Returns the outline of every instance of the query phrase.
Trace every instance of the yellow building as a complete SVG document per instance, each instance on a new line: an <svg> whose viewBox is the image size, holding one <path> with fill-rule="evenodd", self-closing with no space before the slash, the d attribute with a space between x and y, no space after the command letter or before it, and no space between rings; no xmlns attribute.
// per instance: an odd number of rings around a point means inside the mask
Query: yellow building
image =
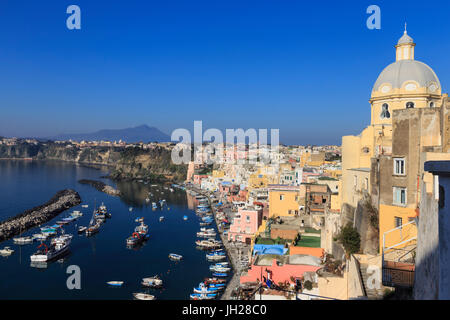
<svg viewBox="0 0 450 320"><path fill-rule="evenodd" d="M300 210L301 192L301 186L275 185L269 185L269 217L286 216L293 216L298 215Z"/></svg>
<svg viewBox="0 0 450 320"><path fill-rule="evenodd" d="M385 68L378 77L373 88L370 101L371 107L371 121L369 126L363 130L359 136L346 136L342 138L342 156L341 199L342 211L353 212L366 194L371 195L372 203L378 203L380 239L380 251L383 246L389 247L402 242L408 237L413 238L417 230L413 222L406 228L401 228L417 216L420 186L424 183L423 176L423 160L429 158L441 157L447 143L443 138L444 127L447 120L444 95L442 94L440 81L432 69L424 63L415 60L415 43L406 30L396 45L396 61ZM386 236L384 244L382 235ZM395 232L387 232L396 228ZM431 190L432 186L426 188Z"/></svg>

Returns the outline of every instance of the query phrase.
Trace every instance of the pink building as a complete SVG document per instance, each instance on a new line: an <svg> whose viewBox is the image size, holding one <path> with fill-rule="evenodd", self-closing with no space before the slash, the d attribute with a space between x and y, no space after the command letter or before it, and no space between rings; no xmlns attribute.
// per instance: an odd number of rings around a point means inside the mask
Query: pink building
<svg viewBox="0 0 450 320"><path fill-rule="evenodd" d="M202 180L208 178L208 175L194 175L193 183L200 186L202 181Z"/></svg>
<svg viewBox="0 0 450 320"><path fill-rule="evenodd" d="M250 244L251 243L251 239L257 231L262 222L262 209L257 210L255 207L247 207L245 208L239 208L237 214L234 218L229 230L228 235L228 240L242 242Z"/></svg>
<svg viewBox="0 0 450 320"><path fill-rule="evenodd" d="M322 268L319 258L307 255L278 256L280 257L278 259L274 259L263 255L256 258L248 272L240 277L240 283L253 282L259 282L265 278L271 280L274 284L285 283L295 284L295 280L303 278L305 272L316 272Z"/></svg>

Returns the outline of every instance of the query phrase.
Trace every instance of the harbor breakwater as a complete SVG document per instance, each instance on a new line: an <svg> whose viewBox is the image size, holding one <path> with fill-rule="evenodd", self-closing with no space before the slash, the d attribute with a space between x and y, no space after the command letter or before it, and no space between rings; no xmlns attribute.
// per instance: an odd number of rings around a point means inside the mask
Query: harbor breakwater
<svg viewBox="0 0 450 320"><path fill-rule="evenodd" d="M56 193L48 202L44 204L25 211L24 212L4 221L0 222L0 241L6 240L30 229L47 222L66 210L81 203L81 196L75 191L70 189L66 189Z"/></svg>
<svg viewBox="0 0 450 320"><path fill-rule="evenodd" d="M98 191L103 192L109 195L114 196L120 196L120 191L100 181L84 179L77 181L81 184L85 184L90 185L97 189Z"/></svg>

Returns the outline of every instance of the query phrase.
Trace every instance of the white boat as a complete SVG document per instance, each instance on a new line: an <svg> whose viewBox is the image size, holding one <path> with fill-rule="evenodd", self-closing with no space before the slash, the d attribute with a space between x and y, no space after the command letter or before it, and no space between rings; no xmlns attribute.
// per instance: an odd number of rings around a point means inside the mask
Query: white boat
<svg viewBox="0 0 450 320"><path fill-rule="evenodd" d="M62 236L57 238L58 240L54 242L48 247L43 243L38 247L38 251L30 257L32 262L46 262L54 259L61 255L69 250L69 246L71 242L71 238L66 236Z"/></svg>
<svg viewBox="0 0 450 320"><path fill-rule="evenodd" d="M32 241L34 241L32 237L17 237L13 239L14 243L21 245L26 244L30 244L34 242Z"/></svg>
<svg viewBox="0 0 450 320"><path fill-rule="evenodd" d="M79 218L79 217L83 216L83 213L79 212L81 211L76 210L72 212L71 216L75 218Z"/></svg>
<svg viewBox="0 0 450 320"><path fill-rule="evenodd" d="M12 254L13 252L14 254L14 250L7 246L5 247L4 248L0 250L0 255L4 256L8 256Z"/></svg>
<svg viewBox="0 0 450 320"><path fill-rule="evenodd" d="M124 282L125 281L108 281L107 284L111 286L122 286Z"/></svg>
<svg viewBox="0 0 450 320"><path fill-rule="evenodd" d="M143 278L141 283L143 286L157 288L162 287L163 283L163 281L157 275L153 277L151 277Z"/></svg>
<svg viewBox="0 0 450 320"><path fill-rule="evenodd" d="M55 244L59 242L64 242L69 241L70 243L71 239L72 241L73 235L69 234L64 234L60 236L52 239L51 241L51 245Z"/></svg>
<svg viewBox="0 0 450 320"><path fill-rule="evenodd" d="M149 294L143 293L133 293L134 298L138 300L155 300L155 296Z"/></svg>
<svg viewBox="0 0 450 320"><path fill-rule="evenodd" d="M172 253L170 253L169 256L169 258L173 260L178 261L182 260L183 257L180 255Z"/></svg>
<svg viewBox="0 0 450 320"><path fill-rule="evenodd" d="M90 207L86 204L81 206L83 207L81 208L86 208Z"/></svg>
<svg viewBox="0 0 450 320"><path fill-rule="evenodd" d="M45 241L49 235L48 233L39 233L37 234L33 234L33 239L39 241Z"/></svg>
<svg viewBox="0 0 450 320"><path fill-rule="evenodd" d="M157 209L157 204L154 202L152 202L152 207L153 209Z"/></svg>
<svg viewBox="0 0 450 320"><path fill-rule="evenodd" d="M149 200L151 199L147 198L145 200L147 203L151 201Z"/></svg>
<svg viewBox="0 0 450 320"><path fill-rule="evenodd" d="M129 211L132 212L133 210L133 208L131 207L129 207Z"/></svg>
<svg viewBox="0 0 450 320"><path fill-rule="evenodd" d="M159 219L160 223L161 222L164 220L164 216L161 216Z"/></svg>
<svg viewBox="0 0 450 320"><path fill-rule="evenodd" d="M79 226L78 229L78 233L80 234L84 233L87 229L87 227L85 226Z"/></svg>

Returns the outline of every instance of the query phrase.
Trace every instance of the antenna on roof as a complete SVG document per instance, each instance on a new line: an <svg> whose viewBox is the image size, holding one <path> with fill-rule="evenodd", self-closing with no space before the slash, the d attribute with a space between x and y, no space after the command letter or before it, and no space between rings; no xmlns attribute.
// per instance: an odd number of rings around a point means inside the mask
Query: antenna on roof
<svg viewBox="0 0 450 320"><path fill-rule="evenodd" d="M407 22L405 22L405 28L404 32L406 35L407 31Z"/></svg>

